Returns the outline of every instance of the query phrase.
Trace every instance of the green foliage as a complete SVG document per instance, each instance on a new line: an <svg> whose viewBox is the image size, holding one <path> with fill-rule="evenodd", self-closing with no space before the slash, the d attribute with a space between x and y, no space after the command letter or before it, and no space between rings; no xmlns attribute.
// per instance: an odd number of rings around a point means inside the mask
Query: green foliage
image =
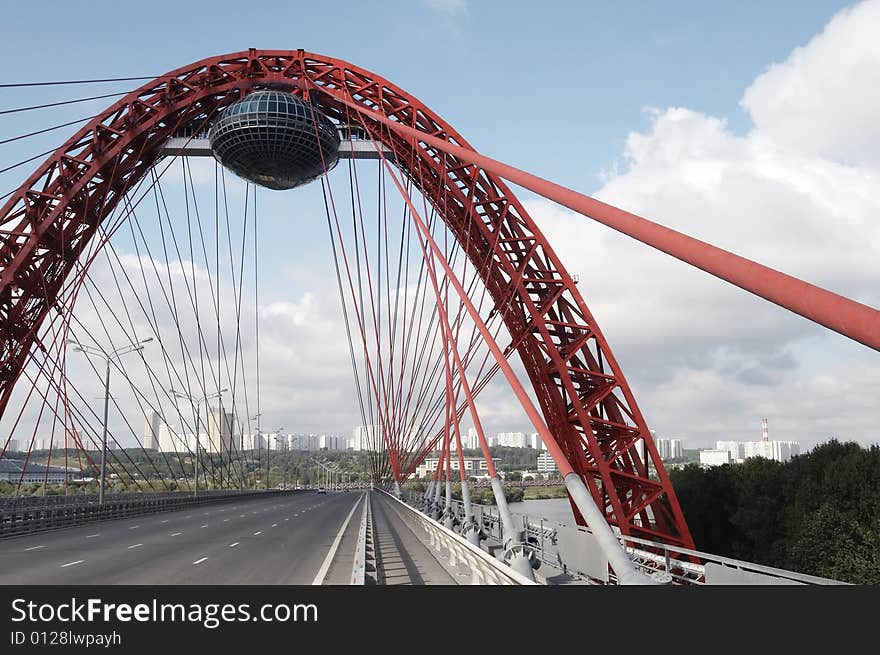
<svg viewBox="0 0 880 655"><path fill-rule="evenodd" d="M493 492L491 488L487 487L471 488L471 499L473 503L485 505L495 505L495 500ZM522 488L514 487L516 488L503 487L505 497L509 503L518 502L522 501L524 496ZM453 497L457 500L461 500L460 484L453 487Z"/></svg>
<svg viewBox="0 0 880 655"><path fill-rule="evenodd" d="M670 476L697 547L703 551L804 573L864 584L880 584L880 446L865 448L855 443L832 440L784 464L760 458L750 458L743 463L703 469L694 465L670 471Z"/></svg>
<svg viewBox="0 0 880 655"><path fill-rule="evenodd" d="M182 453L158 453L136 449L127 449L123 451L115 451L108 468L108 475L113 469L124 475L122 466L116 464L116 455L124 464L125 468L134 478L113 478L109 480L111 493L128 492L190 491L195 464L191 455ZM359 483L370 482L369 455L363 452L323 451L270 451L269 456L269 484L271 488L283 484L317 485L322 478L315 458L343 472L338 479ZM264 488L267 468L266 454L264 450L259 456L250 452L234 455L231 464L226 456L221 467L219 456L202 453L199 489L238 489L240 473L246 488ZM87 485L71 484L68 493L97 493L97 481ZM39 484L23 484L19 495L44 495L43 486ZM16 495L17 485L3 482L0 486L0 495ZM48 484L45 491L47 495L64 494L64 484ZM100 461L100 453L89 452L93 461ZM46 463L35 457L34 463ZM96 473L87 471L87 475Z"/></svg>
<svg viewBox="0 0 880 655"><path fill-rule="evenodd" d="M530 487L523 489L524 493L523 500L546 499L565 498L568 496L567 491L564 485L554 485L556 486L544 487Z"/></svg>

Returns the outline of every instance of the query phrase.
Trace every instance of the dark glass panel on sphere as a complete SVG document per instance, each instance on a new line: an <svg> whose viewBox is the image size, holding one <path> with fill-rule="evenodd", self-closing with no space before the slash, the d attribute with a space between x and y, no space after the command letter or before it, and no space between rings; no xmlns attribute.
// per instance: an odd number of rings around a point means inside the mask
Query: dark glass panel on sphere
<svg viewBox="0 0 880 655"><path fill-rule="evenodd" d="M289 189L313 181L337 163L340 140L336 127L327 117L304 100L284 91L262 90L256 91L228 106L218 120L211 127L208 136L215 158L238 176L265 187L278 190Z"/></svg>

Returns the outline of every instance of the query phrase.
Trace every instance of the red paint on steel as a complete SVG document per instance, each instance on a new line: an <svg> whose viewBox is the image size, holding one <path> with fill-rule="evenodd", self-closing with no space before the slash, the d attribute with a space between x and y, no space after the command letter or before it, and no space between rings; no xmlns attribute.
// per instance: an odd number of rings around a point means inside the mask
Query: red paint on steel
<svg viewBox="0 0 880 655"><path fill-rule="evenodd" d="M0 341L0 414L5 410L14 384L30 355L38 332L82 249L131 186L151 169L177 126L195 123L257 87L275 84L296 93L319 91L326 113L339 120L352 107L393 154L395 162L436 209L475 267L512 337L552 437L572 469L581 475L609 522L627 534L684 546L694 546L685 521L645 422L611 350L576 287L540 231L498 174L491 159L474 166L474 154L462 137L422 103L383 78L341 60L299 51L249 51L205 59L162 76L129 94L76 133L38 168L0 210ZM404 125L415 129L419 140L395 132ZM442 137L442 143L426 144L420 140L431 135ZM402 124L389 128L380 121L391 117ZM648 475L649 460L657 472L657 479ZM635 444L645 441L645 460ZM461 145L458 155L443 151Z"/></svg>
<svg viewBox="0 0 880 655"><path fill-rule="evenodd" d="M685 262L804 317L876 350L880 350L880 312L876 309L722 249L522 170L388 119L374 112L370 115L402 135L415 138L515 183Z"/></svg>

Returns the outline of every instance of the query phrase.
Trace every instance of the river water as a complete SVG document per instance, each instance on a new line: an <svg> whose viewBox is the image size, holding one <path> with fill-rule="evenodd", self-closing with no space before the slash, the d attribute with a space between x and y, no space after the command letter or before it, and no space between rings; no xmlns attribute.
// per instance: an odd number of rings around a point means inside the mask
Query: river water
<svg viewBox="0 0 880 655"><path fill-rule="evenodd" d="M559 498L555 499L544 499L528 500L509 504L510 511L515 514L528 515L533 521L543 519L553 522L560 522L568 524L573 524L573 517L570 503L567 498Z"/></svg>

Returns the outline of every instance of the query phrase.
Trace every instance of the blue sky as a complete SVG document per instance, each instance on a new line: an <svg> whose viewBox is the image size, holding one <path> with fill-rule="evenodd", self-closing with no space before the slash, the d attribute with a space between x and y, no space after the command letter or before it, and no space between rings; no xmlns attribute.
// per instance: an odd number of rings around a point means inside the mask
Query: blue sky
<svg viewBox="0 0 880 655"><path fill-rule="evenodd" d="M601 171L612 166L629 131L647 126L644 107L684 106L728 119L734 131L746 131L750 123L737 104L744 89L758 73L819 31L828 18L847 3L838 1L705 3L701 2L537 2L473 0L457 11L458 2L436 2L437 9L418 1L288 2L175 2L160 0L146 6L124 2L52 2L50 11L28 2L9 3L0 32L0 79L18 81L159 74L206 56L255 47L310 50L348 60L387 77L428 104L482 151L568 185L593 191ZM4 92L0 105L31 94ZM51 89L39 97L58 97ZM11 120L0 123L1 134Z"/></svg>
<svg viewBox="0 0 880 655"><path fill-rule="evenodd" d="M880 106L869 90L880 87L880 57L873 34L880 28L879 2L868 2L839 14L847 2L497 2L465 0L309 3L157 2L146 7L130 3L102 2L13 3L0 30L0 81L19 82L159 74L208 56L251 48L306 49L347 60L389 79L431 107L482 152L876 306L877 195L879 136L874 118ZM522 192L532 215L555 245L569 270L581 274L581 289L627 374L650 426L693 447L728 438L756 438L761 417L770 416L772 434L813 444L833 435L876 442L876 360L872 353L783 312ZM326 264L326 228L313 222L318 195L270 196L265 226L273 235L301 217L295 248L286 239L263 238L262 279L286 272L288 278L261 291L261 304L290 302L304 315L313 309L301 295L310 290L308 276L294 272ZM0 116L0 139L97 112L111 99L62 108ZM73 88L0 89L0 109L129 89L131 83ZM73 128L2 147L2 166L58 145ZM488 407L490 430L528 429L521 415ZM346 432L354 416L305 418L301 429ZM12 189L33 169L31 164L0 175L0 194ZM271 421L293 428L308 410L292 416L278 408Z"/></svg>

